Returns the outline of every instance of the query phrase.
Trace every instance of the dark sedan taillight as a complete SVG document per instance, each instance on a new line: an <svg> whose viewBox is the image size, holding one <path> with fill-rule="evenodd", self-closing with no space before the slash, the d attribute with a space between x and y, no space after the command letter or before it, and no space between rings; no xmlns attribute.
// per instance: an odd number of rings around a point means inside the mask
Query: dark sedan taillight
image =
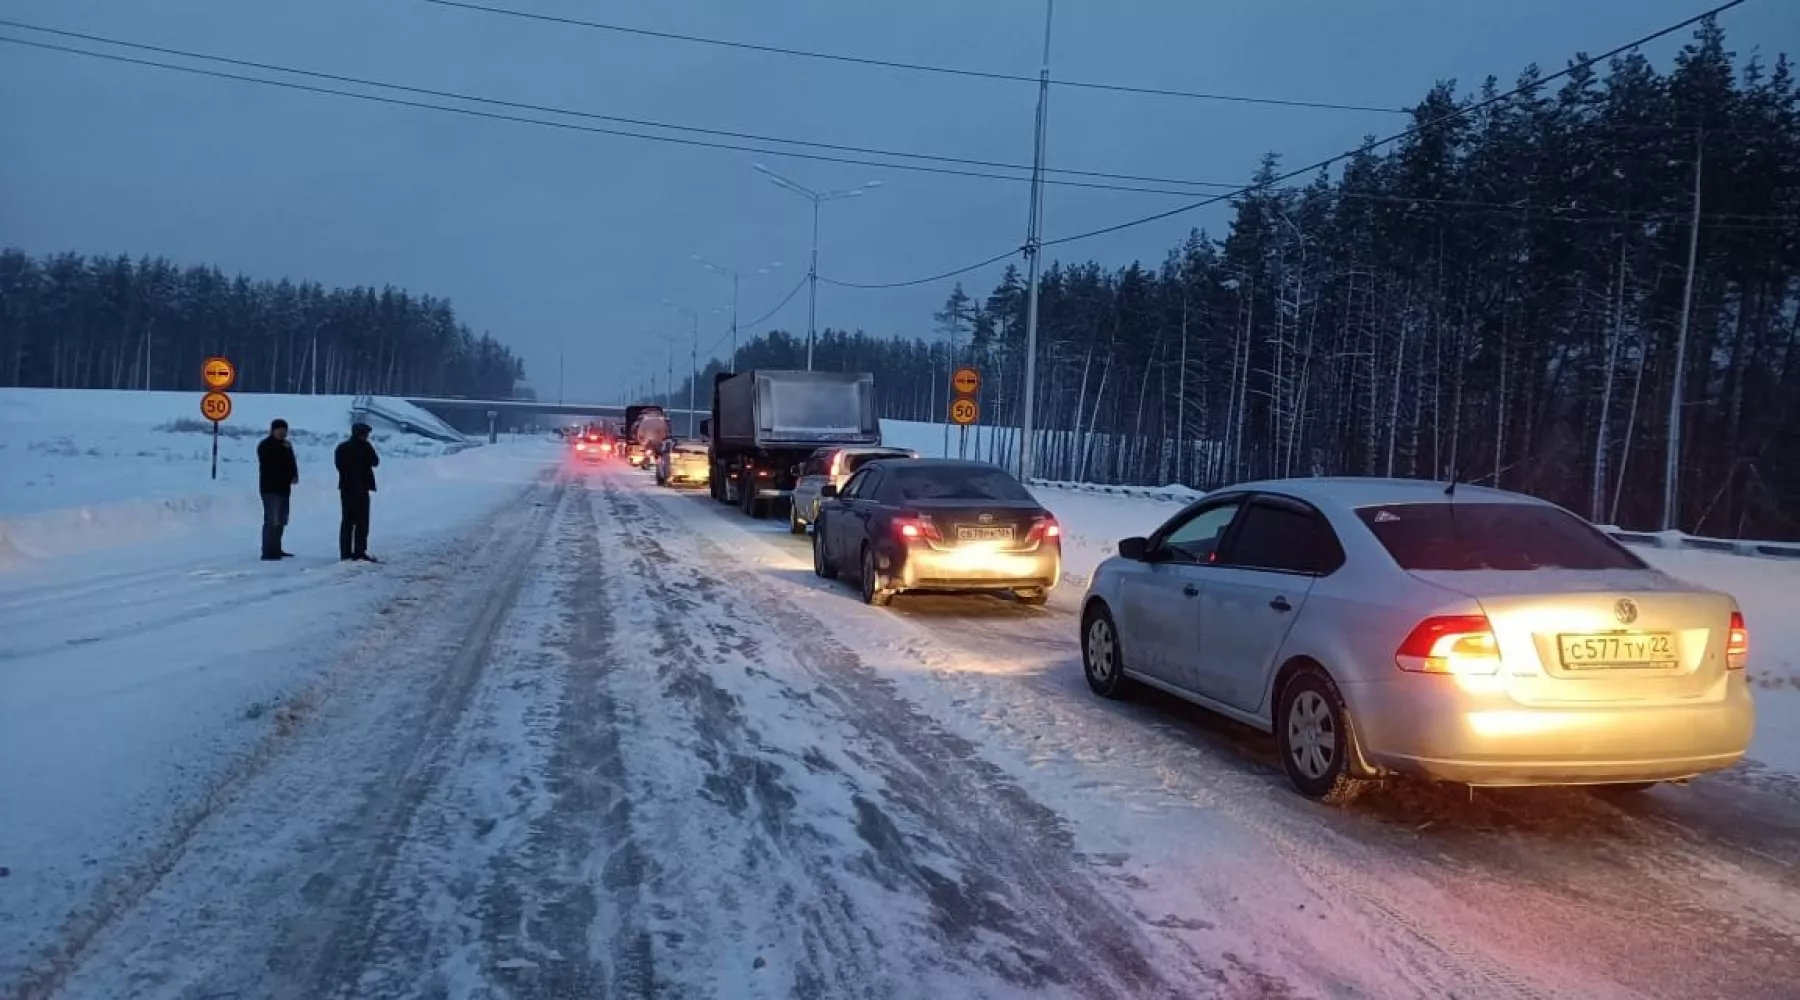
<svg viewBox="0 0 1800 1000"><path fill-rule="evenodd" d="M893 523L895 532L902 538L907 540L922 539L937 541L942 539L939 530L930 518L919 515L906 515L895 519Z"/></svg>
<svg viewBox="0 0 1800 1000"><path fill-rule="evenodd" d="M1061 535L1060 525L1052 515L1043 514L1034 519L1026 537L1026 542L1037 542L1048 539L1059 539Z"/></svg>

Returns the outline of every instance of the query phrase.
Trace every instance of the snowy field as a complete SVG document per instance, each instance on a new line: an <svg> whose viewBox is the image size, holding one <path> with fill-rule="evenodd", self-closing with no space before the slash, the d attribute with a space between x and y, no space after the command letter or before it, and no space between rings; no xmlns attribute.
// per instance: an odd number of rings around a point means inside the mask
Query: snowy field
<svg viewBox="0 0 1800 1000"><path fill-rule="evenodd" d="M241 397L238 421L248 428L285 415L301 443L302 480L286 563L259 563L249 435L210 482L200 435L179 428L193 395L0 393L0 523L13 555L0 566L0 929L0 997L286 997L1107 998L1513 998L1785 1000L1800 970L1800 728L1794 562L1640 549L1663 569L1738 596L1750 625L1761 716L1753 764L1624 802L1571 789L1478 793L1401 785L1341 810L1316 806L1289 792L1267 739L1157 695L1103 702L1082 681L1073 611L1084 579L1124 536L1147 533L1178 505L1047 486L1036 491L1064 524L1067 584L1044 609L996 598L902 598L879 610L813 575L806 540L615 464L587 468L547 439L461 450L389 435L374 509L375 566L337 564L328 447L347 425L349 399ZM889 424L889 439L929 454L941 449L941 427Z"/></svg>

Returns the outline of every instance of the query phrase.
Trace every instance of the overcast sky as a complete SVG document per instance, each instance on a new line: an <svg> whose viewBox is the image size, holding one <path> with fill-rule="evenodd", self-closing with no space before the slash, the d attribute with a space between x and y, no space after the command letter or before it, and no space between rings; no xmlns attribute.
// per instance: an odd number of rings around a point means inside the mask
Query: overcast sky
<svg viewBox="0 0 1800 1000"><path fill-rule="evenodd" d="M398 286L453 299L465 319L521 352L541 396L555 395L559 353L565 357L567 398L609 401L653 371L660 379L671 338L686 370L689 322L662 304L668 298L704 312L729 305L730 282L696 266L693 253L748 271L777 260L783 268L742 283L742 319L761 316L806 275L812 209L752 170L757 161L818 190L882 181L872 194L823 207L820 273L854 283L909 280L977 261L1023 241L1026 184L698 148L494 121L200 77L0 45L0 242L37 252L150 253L262 277ZM403 0L0 0L0 17L132 41L426 88L694 127L1011 163L1029 163L1035 86L830 63L581 29ZM1413 104L1436 79L1454 78L1470 89L1491 73L1508 82L1530 61L1557 70L1577 51L1599 52L1699 11L1708 0L1064 0L1056 6L1052 76L1257 97L1395 107ZM493 6L786 47L1034 75L1041 43L1043 0L477 0ZM1048 147L1051 167L1229 182L1244 180L1267 150L1296 167L1405 126L1396 114L1282 108L1064 89L1052 90ZM890 292L819 288L819 325L926 335L950 281ZM1055 186L1047 198L1046 233L1054 238L1193 200ZM1224 209L1206 210L1062 249L1064 257L1156 264L1193 224L1223 231ZM1738 53L1800 49L1800 0L1755 0L1722 19ZM805 330L804 291L766 325ZM705 316L702 354L728 329L725 316ZM999 265L962 279L978 297L992 287ZM1663 66L1687 33L1650 49ZM56 41L9 27L2 34Z"/></svg>

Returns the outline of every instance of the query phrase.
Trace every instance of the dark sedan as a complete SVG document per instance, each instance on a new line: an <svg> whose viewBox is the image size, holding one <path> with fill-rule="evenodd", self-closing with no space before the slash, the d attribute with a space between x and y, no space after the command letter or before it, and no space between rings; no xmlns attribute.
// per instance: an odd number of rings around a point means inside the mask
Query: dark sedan
<svg viewBox="0 0 1800 1000"><path fill-rule="evenodd" d="M844 571L856 574L864 602L880 607L902 592L1011 592L1024 604L1043 605L1060 578L1060 528L1052 515L1014 477L996 466L977 462L927 459L874 461L864 466L839 489L826 485L813 534L815 573L832 580Z"/></svg>

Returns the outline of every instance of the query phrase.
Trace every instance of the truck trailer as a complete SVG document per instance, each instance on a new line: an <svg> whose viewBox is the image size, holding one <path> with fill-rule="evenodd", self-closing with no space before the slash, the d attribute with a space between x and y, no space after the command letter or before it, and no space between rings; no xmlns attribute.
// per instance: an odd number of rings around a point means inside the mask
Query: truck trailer
<svg viewBox="0 0 1800 1000"><path fill-rule="evenodd" d="M881 440L879 421L876 417L872 374L860 373L757 370L722 374L715 376L710 415L704 432L710 437L711 494L719 502L737 505L753 518L767 516L790 498L796 480L792 470L819 448L837 445L879 445Z"/></svg>

